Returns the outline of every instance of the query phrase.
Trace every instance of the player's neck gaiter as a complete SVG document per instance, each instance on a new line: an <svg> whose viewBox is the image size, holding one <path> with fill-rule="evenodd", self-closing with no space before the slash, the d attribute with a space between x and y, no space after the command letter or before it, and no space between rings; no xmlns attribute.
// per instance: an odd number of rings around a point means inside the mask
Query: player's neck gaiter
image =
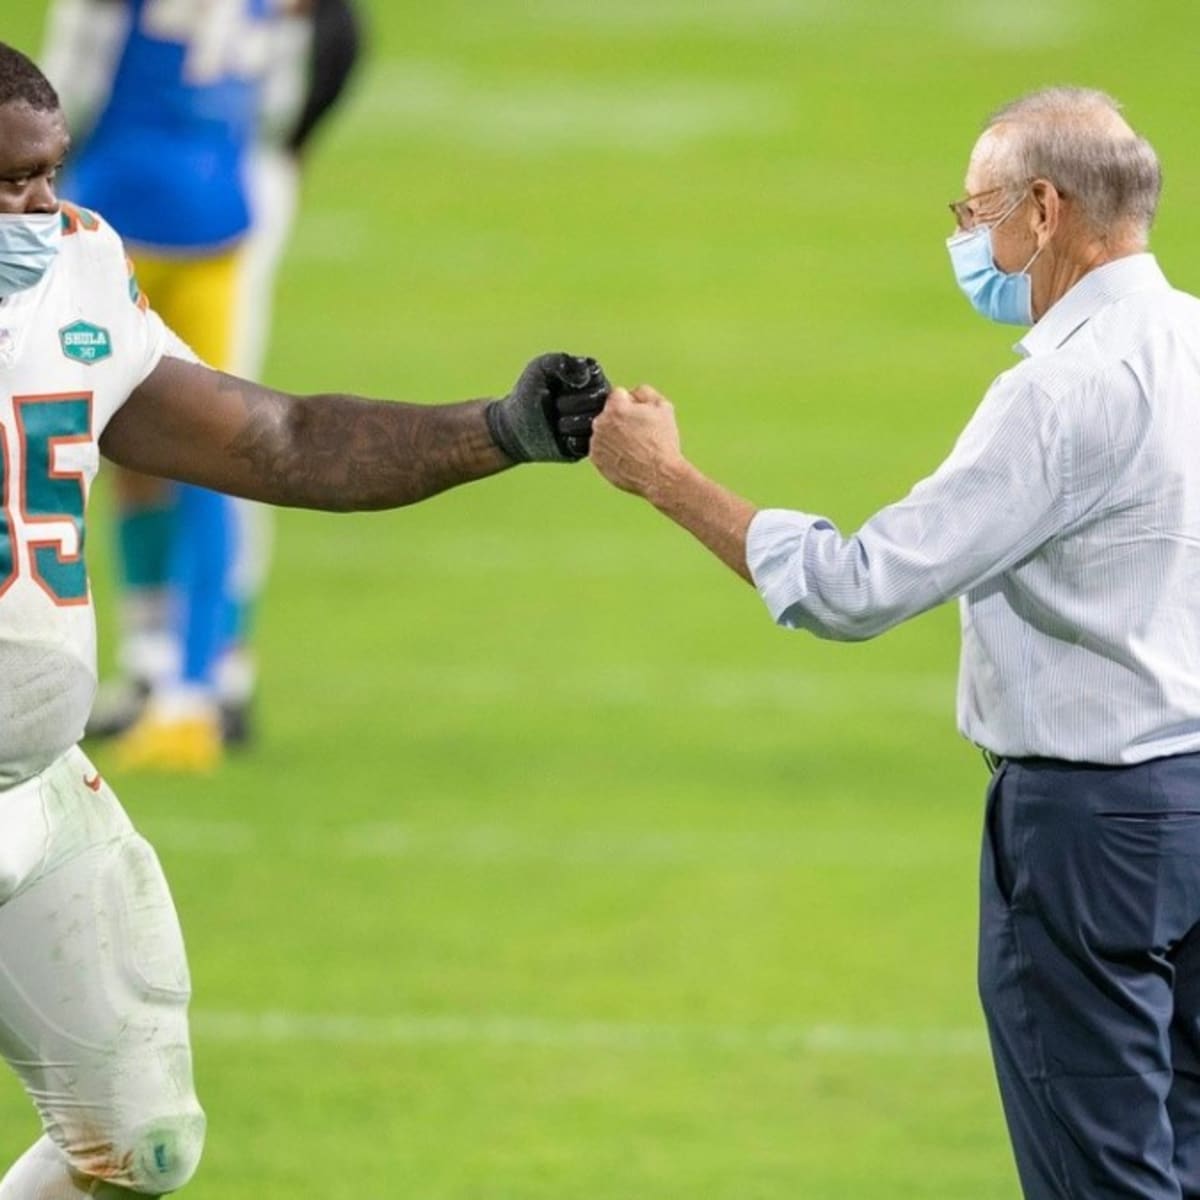
<svg viewBox="0 0 1200 1200"><path fill-rule="evenodd" d="M0 297L27 289L37 284L49 268L58 253L62 234L62 218L58 212L28 214L0 214Z"/></svg>
<svg viewBox="0 0 1200 1200"><path fill-rule="evenodd" d="M1033 325L1031 280L1028 271L1043 249L1038 249L1019 272L1006 273L994 264L991 231L1010 215L1022 201L1023 195L995 222L956 234L947 239L947 245L958 285L977 312L989 319L1001 323L1025 326Z"/></svg>

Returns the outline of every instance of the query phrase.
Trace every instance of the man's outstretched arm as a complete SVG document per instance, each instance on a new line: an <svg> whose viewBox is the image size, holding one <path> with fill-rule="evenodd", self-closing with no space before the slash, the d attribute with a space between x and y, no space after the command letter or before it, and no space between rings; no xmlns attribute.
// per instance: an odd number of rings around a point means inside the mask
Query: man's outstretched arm
<svg viewBox="0 0 1200 1200"><path fill-rule="evenodd" d="M592 420L602 406L609 385L594 361L553 353L531 361L507 397L436 406L373 401L346 395L290 396L180 358L164 357L111 420L99 441L104 456L125 467L279 505L335 510L378 509L410 504L457 485L497 473L519 461L572 461L587 453Z"/></svg>
<svg viewBox="0 0 1200 1200"><path fill-rule="evenodd" d="M595 424L590 457L603 475L617 486L641 495L693 534L730 567L753 582L777 623L839 640L863 640L976 587L1013 566L1056 535L1087 504L1067 491L1057 465L1065 461L1059 424L1047 420L1044 394L1025 380L1002 376L988 393L944 463L903 498L879 511L848 537L818 514L782 509L759 510L701 474L683 457L672 406L652 388L614 391Z"/></svg>

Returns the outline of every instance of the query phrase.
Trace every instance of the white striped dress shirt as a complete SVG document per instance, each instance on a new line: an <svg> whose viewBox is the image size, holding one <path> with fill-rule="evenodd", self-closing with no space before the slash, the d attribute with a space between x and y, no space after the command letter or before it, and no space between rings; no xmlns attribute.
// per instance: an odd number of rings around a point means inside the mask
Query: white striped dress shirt
<svg viewBox="0 0 1200 1200"><path fill-rule="evenodd" d="M957 706L959 730L970 740L999 755L1117 764L1200 750L1200 300L1171 288L1151 254L1114 260L1088 274L1051 308L1017 346L1024 360L995 380L944 464L900 501L880 511L849 537L820 515L765 509L750 524L746 562L775 621L837 640L865 639L949 599L960 596L962 643Z"/></svg>

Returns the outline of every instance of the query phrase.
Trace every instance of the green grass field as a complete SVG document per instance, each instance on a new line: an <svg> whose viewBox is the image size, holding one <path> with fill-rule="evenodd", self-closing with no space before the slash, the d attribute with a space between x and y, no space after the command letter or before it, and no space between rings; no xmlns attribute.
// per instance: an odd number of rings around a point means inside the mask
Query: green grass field
<svg viewBox="0 0 1200 1200"><path fill-rule="evenodd" d="M192 956L196 1066L211 1133L194 1200L319 1196L330 1200L1012 1200L1017 1194L974 991L975 869L984 769L953 729L957 615L947 607L866 646L835 646L774 630L755 595L654 514L607 487L586 467L525 469L400 513L343 517L286 512L262 627L262 745L206 782L111 777L171 877ZM652 381L676 401L689 452L702 467L761 503L818 510L848 529L938 464L993 375L1008 365L1014 334L976 319L954 287L943 243L971 143L987 111L1031 86L1074 81L1112 90L1163 155L1168 182L1155 248L1177 285L1200 287L1194 3L1081 0L457 0L373 2L373 55L355 96L312 160L304 209L282 281L269 379L285 387L436 401L504 390L530 354L559 347L597 355L620 381ZM38 1131L20 1087L0 1077L0 1162L16 1156ZM35 49L45 5L41 0L7 10L0 37ZM112 597L99 495L91 555L101 607Z"/></svg>

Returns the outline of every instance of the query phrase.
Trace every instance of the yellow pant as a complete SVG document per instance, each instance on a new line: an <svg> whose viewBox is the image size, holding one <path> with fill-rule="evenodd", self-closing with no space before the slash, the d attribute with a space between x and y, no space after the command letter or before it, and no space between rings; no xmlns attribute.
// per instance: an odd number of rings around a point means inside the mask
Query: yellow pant
<svg viewBox="0 0 1200 1200"><path fill-rule="evenodd" d="M131 252L139 285L153 308L172 330L208 365L221 370L232 369L238 288L239 251L235 249L217 255L191 258L179 257L168 258L138 251Z"/></svg>

